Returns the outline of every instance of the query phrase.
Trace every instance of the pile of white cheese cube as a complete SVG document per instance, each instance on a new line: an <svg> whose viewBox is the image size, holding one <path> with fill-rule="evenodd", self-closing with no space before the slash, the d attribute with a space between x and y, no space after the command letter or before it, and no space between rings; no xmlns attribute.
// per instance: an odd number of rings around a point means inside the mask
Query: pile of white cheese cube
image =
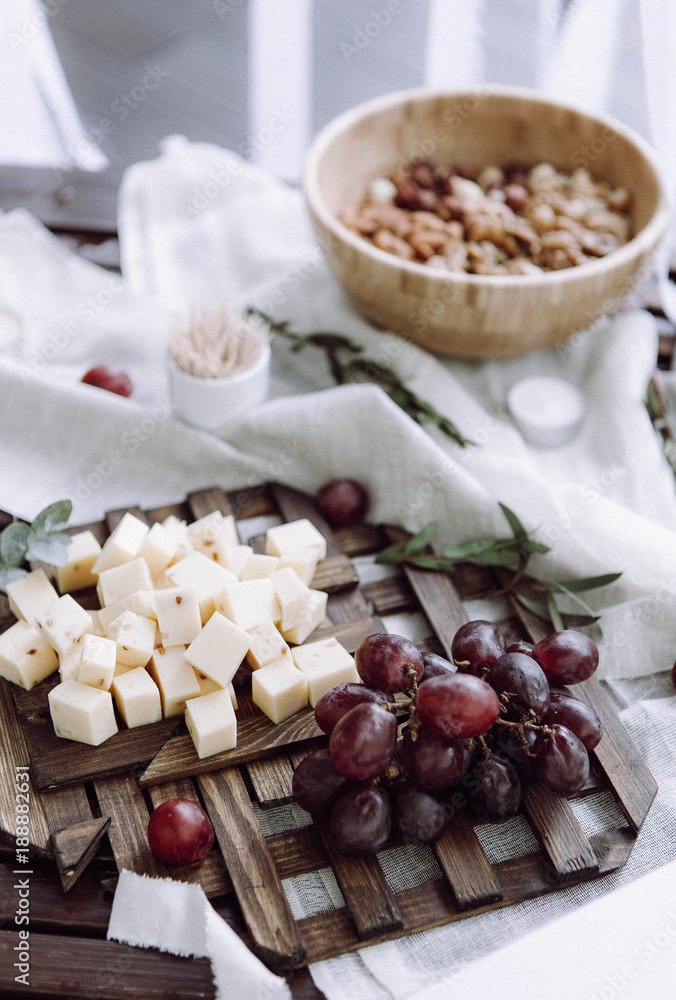
<svg viewBox="0 0 676 1000"><path fill-rule="evenodd" d="M252 668L252 701L275 723L282 722L309 704L314 706L325 690L343 681L359 681L353 658L335 638L305 642L325 617L328 594L310 587L319 560L326 557L326 540L307 518L268 528L264 555L240 543L233 516L213 512L189 524L173 515L151 526L127 512L101 547L91 530L72 535L65 566L52 567L57 590L41 567L10 583L7 590L11 610L18 620L0 635L0 675L28 690L58 669L61 681L48 694L51 717L57 736L97 746L119 731L115 709L127 727L132 728L183 714L199 758L234 748L237 742L236 696L232 679L246 657ZM100 610L85 611L71 593L96 585Z"/></svg>

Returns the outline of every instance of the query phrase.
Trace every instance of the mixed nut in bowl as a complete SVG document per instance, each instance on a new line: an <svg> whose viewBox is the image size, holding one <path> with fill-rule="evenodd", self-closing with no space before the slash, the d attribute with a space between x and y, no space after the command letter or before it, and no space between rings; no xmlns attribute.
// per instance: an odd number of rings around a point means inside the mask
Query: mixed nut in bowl
<svg viewBox="0 0 676 1000"><path fill-rule="evenodd" d="M312 223L330 269L363 315L378 325L440 353L477 359L521 354L558 343L605 314L619 310L636 283L649 272L650 260L667 225L668 210L655 153L640 136L611 118L593 116L525 90L491 85L466 92L438 92L423 88L378 97L340 115L318 133L308 152L303 186Z"/></svg>

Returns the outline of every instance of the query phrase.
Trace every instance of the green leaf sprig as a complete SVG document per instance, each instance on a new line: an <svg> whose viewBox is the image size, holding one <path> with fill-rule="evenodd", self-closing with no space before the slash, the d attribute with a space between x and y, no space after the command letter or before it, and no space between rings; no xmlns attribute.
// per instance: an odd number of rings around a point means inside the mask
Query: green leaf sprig
<svg viewBox="0 0 676 1000"><path fill-rule="evenodd" d="M303 336L290 330L288 321L276 321L260 310L250 307L246 315L256 315L268 325L272 332L292 341L292 351L297 352L309 346L324 350L331 374L337 384L358 383L374 383L380 386L395 403L419 424L430 423L463 447L474 443L464 436L454 422L441 414L430 404L409 389L392 369L378 362L363 356L363 347L344 335L330 331L317 331Z"/></svg>
<svg viewBox="0 0 676 1000"><path fill-rule="evenodd" d="M6 591L8 584L26 574L27 570L24 565L27 561L41 560L54 565L64 565L67 559L67 548L71 538L63 532L72 513L72 501L62 500L54 503L43 509L30 524L15 521L9 524L0 534L0 590Z"/></svg>
<svg viewBox="0 0 676 1000"><path fill-rule="evenodd" d="M427 552L439 524L433 521L405 542L397 542L387 547L376 556L376 563L396 565L407 563L418 568L450 573L459 562L469 562L506 569L513 573L508 585L499 592L512 592L516 600L527 610L551 624L555 630L583 627L595 623L600 618L578 595L582 592L608 585L620 577L622 573L612 573L591 577L559 581L542 581L529 576L529 590L534 591L542 599L535 599L517 589L517 585L523 578L533 554L546 554L551 548L531 538L516 514L501 502L500 506L513 534L504 538L486 538L473 540L443 549L438 555ZM580 613L562 612L556 602L557 595L565 595L580 607Z"/></svg>

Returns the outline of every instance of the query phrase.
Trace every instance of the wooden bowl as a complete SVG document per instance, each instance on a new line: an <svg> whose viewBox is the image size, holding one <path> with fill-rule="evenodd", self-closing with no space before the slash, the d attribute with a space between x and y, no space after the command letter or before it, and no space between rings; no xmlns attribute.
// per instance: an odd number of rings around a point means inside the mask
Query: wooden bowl
<svg viewBox="0 0 676 1000"><path fill-rule="evenodd" d="M604 315L618 310L636 283L650 273L650 259L667 225L668 210L655 153L641 137L615 120L590 115L524 90L490 85L466 92L435 92L425 88L395 93L366 102L338 116L319 132L308 151L303 184L311 221L330 268L362 314L378 326L397 332L432 351L475 359L517 355L556 344ZM348 229L337 218L344 209L361 202L370 182L421 156L443 166L466 161L480 167L491 164L550 162L563 172L586 166L594 178L631 191L631 240L607 256L563 270L531 275L485 275L444 272L382 251Z"/></svg>

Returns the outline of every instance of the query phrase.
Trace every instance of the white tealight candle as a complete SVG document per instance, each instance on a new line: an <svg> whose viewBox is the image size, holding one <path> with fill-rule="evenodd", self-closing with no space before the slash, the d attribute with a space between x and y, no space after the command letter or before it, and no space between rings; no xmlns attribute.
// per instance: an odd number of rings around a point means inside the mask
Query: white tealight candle
<svg viewBox="0 0 676 1000"><path fill-rule="evenodd" d="M567 443L579 432L584 416L585 408L582 396L573 384L554 376L536 376L519 381L508 391L507 404L517 427L526 441L530 444L547 447L555 447Z"/></svg>

